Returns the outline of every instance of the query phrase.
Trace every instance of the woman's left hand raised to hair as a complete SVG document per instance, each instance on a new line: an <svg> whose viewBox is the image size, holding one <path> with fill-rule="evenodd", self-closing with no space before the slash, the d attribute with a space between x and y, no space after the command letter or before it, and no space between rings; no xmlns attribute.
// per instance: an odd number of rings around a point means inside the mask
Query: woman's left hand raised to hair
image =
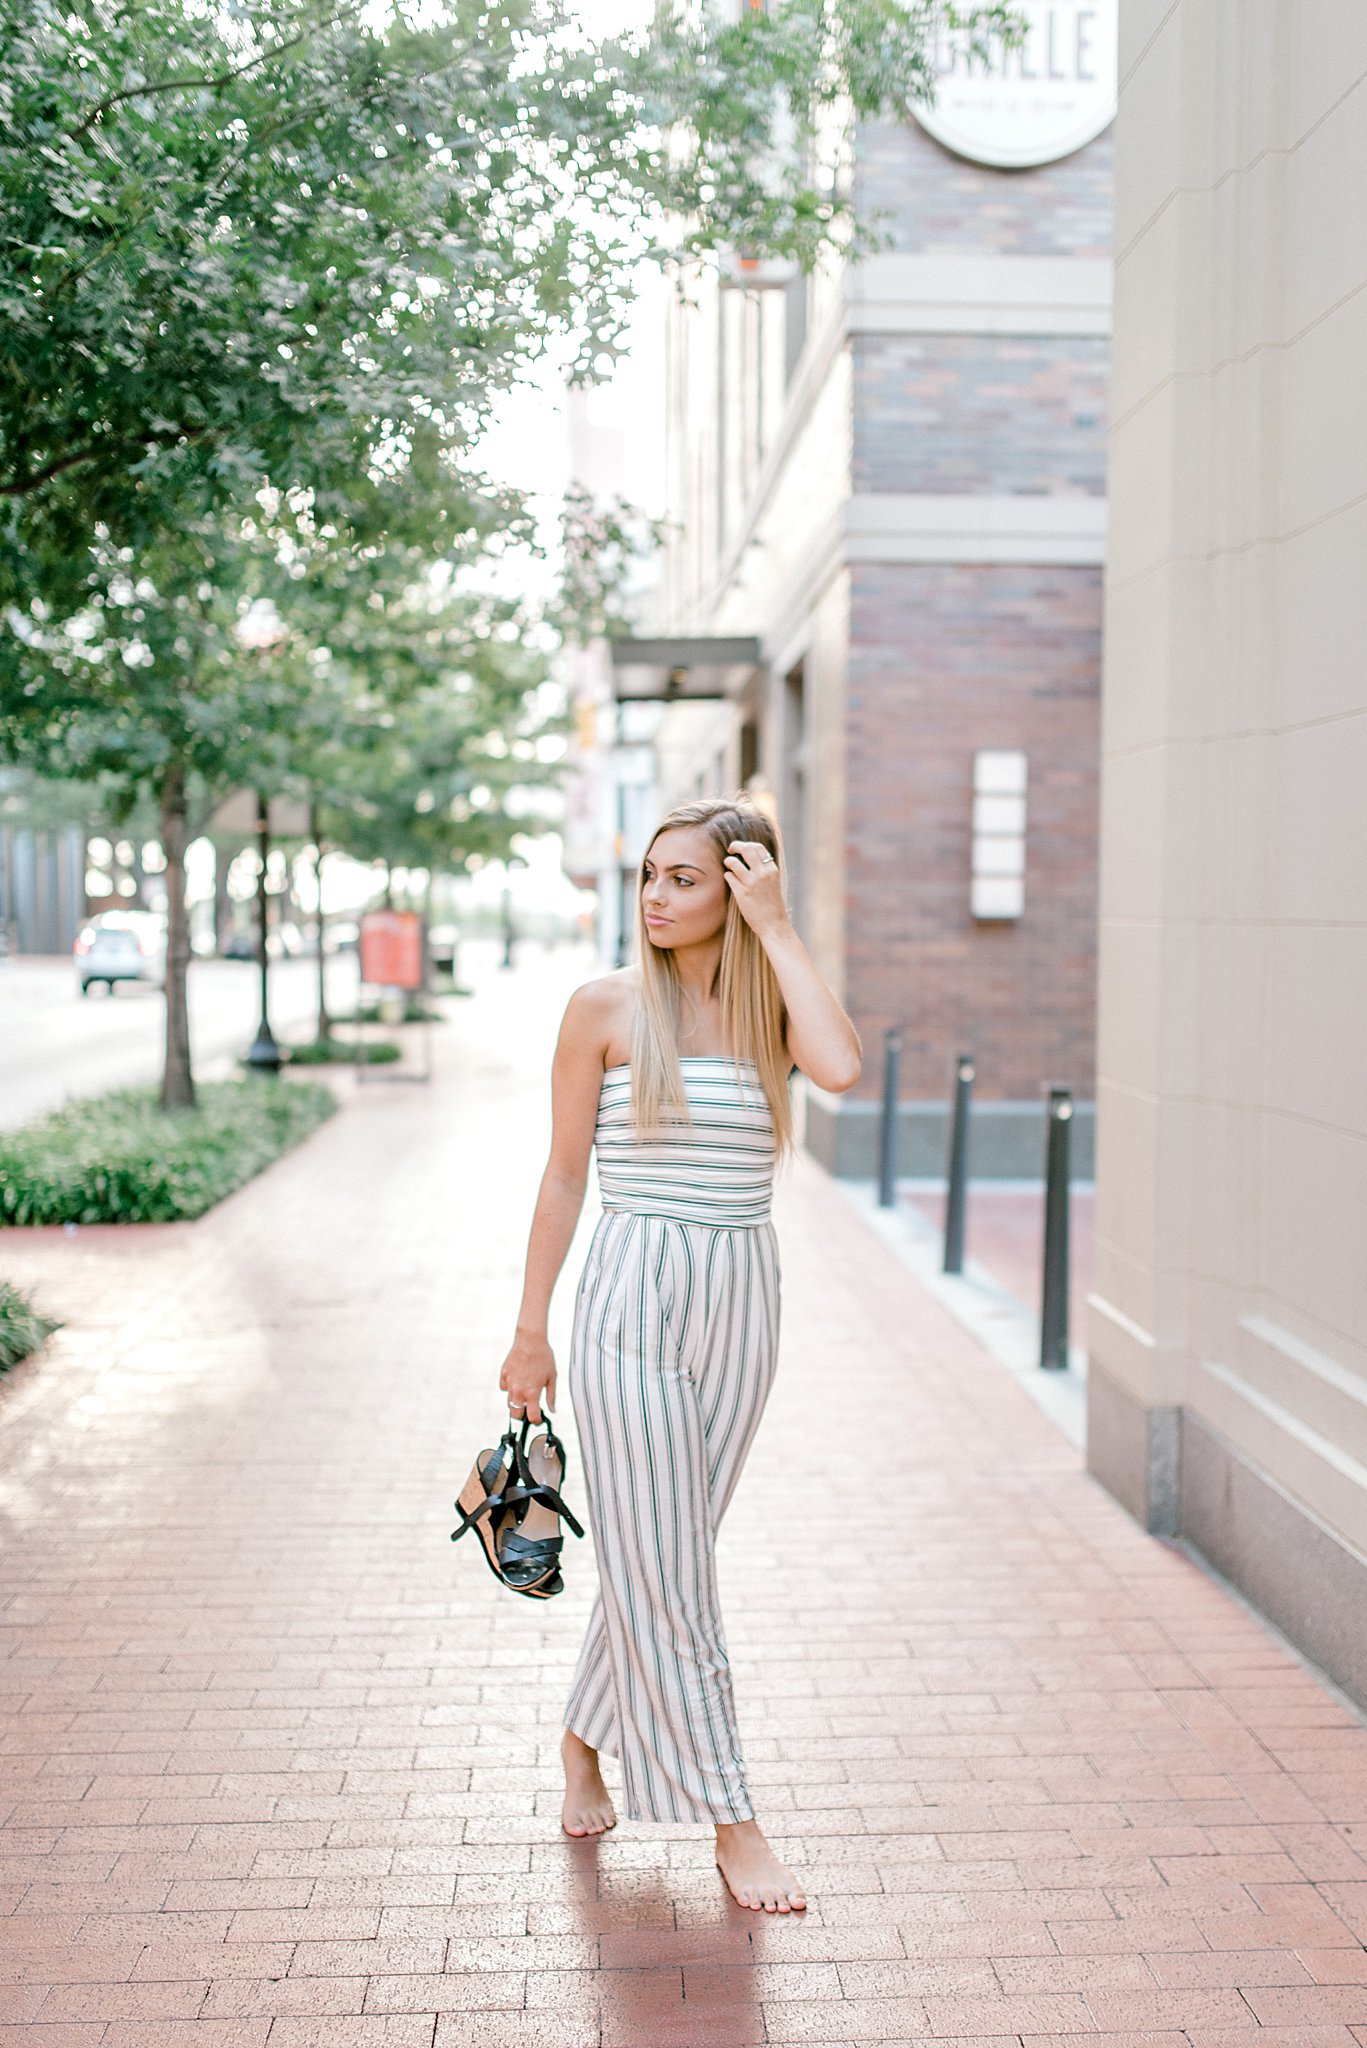
<svg viewBox="0 0 1367 2048"><path fill-rule="evenodd" d="M801 1071L821 1089L840 1093L856 1085L861 1073L860 1043L854 1025L816 967L787 914L777 862L759 842L732 841L723 864L729 886L747 923L755 930L777 979L787 1013L785 1037L788 1054Z"/></svg>
<svg viewBox="0 0 1367 2048"><path fill-rule="evenodd" d="M746 922L760 935L767 935L783 928L788 922L778 863L759 841L731 841L723 865L729 887Z"/></svg>

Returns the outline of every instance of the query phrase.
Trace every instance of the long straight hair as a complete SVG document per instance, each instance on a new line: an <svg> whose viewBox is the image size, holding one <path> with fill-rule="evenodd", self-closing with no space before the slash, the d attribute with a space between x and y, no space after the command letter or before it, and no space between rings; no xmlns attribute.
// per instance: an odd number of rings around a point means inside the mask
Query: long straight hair
<svg viewBox="0 0 1367 2048"><path fill-rule="evenodd" d="M632 1115L638 1135L657 1134L666 1123L691 1121L679 1057L680 983L671 949L654 946L643 919L644 864L660 833L677 826L702 826L723 863L732 840L758 841L774 858L785 881L780 835L770 818L744 797L703 799L673 808L659 823L644 856L637 883L635 928L640 990L632 1025ZM787 1013L778 982L763 947L728 887L721 955L716 984L725 1036L734 1062L753 1061L769 1109L780 1154L792 1144L793 1122L788 1083L790 1061L783 1042Z"/></svg>

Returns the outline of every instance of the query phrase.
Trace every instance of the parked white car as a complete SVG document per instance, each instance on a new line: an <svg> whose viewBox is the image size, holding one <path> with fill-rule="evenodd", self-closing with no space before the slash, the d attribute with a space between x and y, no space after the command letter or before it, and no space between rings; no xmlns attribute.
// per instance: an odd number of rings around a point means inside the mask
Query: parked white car
<svg viewBox="0 0 1367 2048"><path fill-rule="evenodd" d="M98 914L82 928L73 948L80 994L87 995L92 983L103 982L111 996L120 981L144 981L159 984L165 979L165 920L154 913L134 911L109 911Z"/></svg>

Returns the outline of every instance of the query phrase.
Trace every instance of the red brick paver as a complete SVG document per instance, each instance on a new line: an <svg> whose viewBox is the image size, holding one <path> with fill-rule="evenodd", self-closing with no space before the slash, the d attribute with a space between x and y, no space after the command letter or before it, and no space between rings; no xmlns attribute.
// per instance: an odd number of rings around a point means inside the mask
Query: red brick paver
<svg viewBox="0 0 1367 2048"><path fill-rule="evenodd" d="M1147 1537L1083 1474L1076 1453L807 1163L787 1176L780 1207L786 1318L781 1380L721 1541L722 1574L744 1731L762 1817L812 1887L804 1920L757 1922L724 1899L700 1830L627 1826L599 1847L568 1844L557 1827L558 1717L592 1589L588 1548L571 1547L568 1594L545 1607L512 1599L449 1532L451 1494L500 1413L493 1382L509 1325L544 1131L546 1049L566 980L563 963L543 960L488 986L439 1033L435 1087L369 1084L301 1150L198 1226L0 1239L6 1265L68 1319L51 1350L0 1387L4 1608L0 2037L43 2048L688 2048L943 2041L1050 2048L1085 2035L1109 2048L1367 2048L1367 1734L1183 1556Z"/></svg>

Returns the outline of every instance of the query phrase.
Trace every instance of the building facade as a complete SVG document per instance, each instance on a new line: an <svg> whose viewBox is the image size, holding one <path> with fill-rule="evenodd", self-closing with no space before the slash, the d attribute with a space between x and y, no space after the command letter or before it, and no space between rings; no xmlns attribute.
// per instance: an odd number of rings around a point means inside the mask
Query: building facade
<svg viewBox="0 0 1367 2048"><path fill-rule="evenodd" d="M1076 1164L1088 1172L1093 1074L1100 639L1106 499L1106 404L1111 286L1112 138L1107 127L1054 161L1010 168L970 160L910 119L861 127L853 143L856 205L885 237L877 254L769 289L734 289L714 273L694 277L670 310L667 365L669 520L659 616L662 633L756 637L760 658L719 673L716 701L670 705L656 735L663 798L745 785L773 802L784 832L796 922L855 1019L866 1049L865 1080L849 1098L806 1091L806 1142L837 1173L873 1172L883 1031L902 1030L901 1171L941 1172L955 1054L972 1050L977 1068L974 1171L1037 1175L1043 1150L1042 1090L1061 1081L1078 1096ZM1036 7L1034 61L1043 61L1045 25L1079 10Z"/></svg>
<svg viewBox="0 0 1367 2048"><path fill-rule="evenodd" d="M65 826L46 831L0 823L0 953L69 955L86 914L85 877L85 835L79 827Z"/></svg>
<svg viewBox="0 0 1367 2048"><path fill-rule="evenodd" d="M1361 203L1367 140L1367 14L1344 0L1127 0L1122 22L1110 547L1106 612L1095 1285L1089 1316L1089 1464L1146 1525L1188 1539L1360 1701L1367 1701L1367 668L1367 211Z"/></svg>

